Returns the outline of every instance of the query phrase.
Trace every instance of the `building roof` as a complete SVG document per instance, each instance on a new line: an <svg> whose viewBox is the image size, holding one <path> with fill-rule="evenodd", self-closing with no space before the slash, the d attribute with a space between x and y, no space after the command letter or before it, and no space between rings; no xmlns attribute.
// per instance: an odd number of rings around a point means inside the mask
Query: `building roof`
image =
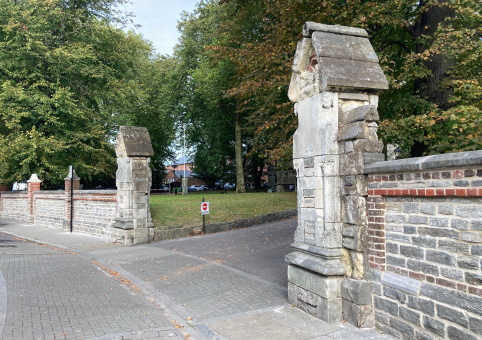
<svg viewBox="0 0 482 340"><path fill-rule="evenodd" d="M172 165L186 164L190 164L193 163L193 159L192 156L182 156L175 160L175 161Z"/></svg>

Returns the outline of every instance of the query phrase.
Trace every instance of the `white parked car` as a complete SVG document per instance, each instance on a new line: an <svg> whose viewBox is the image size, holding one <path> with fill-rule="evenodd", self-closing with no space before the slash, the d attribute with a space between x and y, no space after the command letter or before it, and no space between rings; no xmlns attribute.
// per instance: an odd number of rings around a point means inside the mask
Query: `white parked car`
<svg viewBox="0 0 482 340"><path fill-rule="evenodd" d="M14 182L13 186L12 187L12 191L21 191L28 190L28 184L26 183L22 183Z"/></svg>
<svg viewBox="0 0 482 340"><path fill-rule="evenodd" d="M204 186L202 185L193 185L188 188L188 191L201 191L205 190Z"/></svg>

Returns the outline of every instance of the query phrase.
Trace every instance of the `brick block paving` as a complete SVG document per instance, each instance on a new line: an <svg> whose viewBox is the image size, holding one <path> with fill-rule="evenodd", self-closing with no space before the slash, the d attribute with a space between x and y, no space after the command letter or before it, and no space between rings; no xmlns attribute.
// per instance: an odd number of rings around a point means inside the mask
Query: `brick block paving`
<svg viewBox="0 0 482 340"><path fill-rule="evenodd" d="M1 338L5 340L32 339L107 339L122 338L183 339L182 335L176 332L169 321L164 318L158 308L135 294L122 286L115 280L86 259L72 253L18 240L2 234L0 245L0 270L4 275L7 287L7 311ZM120 337L115 334L126 333Z"/></svg>
<svg viewBox="0 0 482 340"><path fill-rule="evenodd" d="M361 330L344 323L329 325L290 306L287 301L287 289L272 280L267 280L257 271L247 272L238 264L238 270L229 263L195 256L196 251L186 254L159 243L129 247L116 246L99 237L79 234L62 233L57 230L28 225L0 225L0 247L0 271L5 277L8 301L4 328L0 315L0 333L3 327L3 339L177 339L206 339L215 340L238 339L264 339L371 339L388 340L392 338L372 330ZM44 245L18 240L1 233L7 232L31 239ZM218 244L213 234L212 244ZM240 243L233 238L234 245ZM207 257L211 255L198 253Z"/></svg>
<svg viewBox="0 0 482 340"><path fill-rule="evenodd" d="M147 261L138 260L122 266L131 273L142 278L156 289L171 297L177 303L184 306L187 312L199 320L237 313L251 311L272 306L286 304L287 296L285 290L263 283L219 265L215 263L179 254L173 254L161 257L152 257ZM155 270L149 270L151 263L155 263Z"/></svg>

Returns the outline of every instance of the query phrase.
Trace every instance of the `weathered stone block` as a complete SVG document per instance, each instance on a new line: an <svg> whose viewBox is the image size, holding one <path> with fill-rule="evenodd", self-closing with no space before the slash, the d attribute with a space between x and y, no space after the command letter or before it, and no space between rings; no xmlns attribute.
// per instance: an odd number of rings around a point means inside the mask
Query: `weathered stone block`
<svg viewBox="0 0 482 340"><path fill-rule="evenodd" d="M463 257L458 257L457 259L457 263L459 267L459 268L473 270L478 270L479 268L479 263L480 257L475 256L469 257L471 256L467 256Z"/></svg>
<svg viewBox="0 0 482 340"><path fill-rule="evenodd" d="M481 335L482 335L482 318L469 317L470 329L470 330L476 334Z"/></svg>
<svg viewBox="0 0 482 340"><path fill-rule="evenodd" d="M341 155L340 170L341 175L358 175L363 173L364 164L363 153L351 153L349 154L345 154Z"/></svg>
<svg viewBox="0 0 482 340"><path fill-rule="evenodd" d="M117 157L149 157L154 155L150 138L147 128L143 127L121 126L116 140L116 153Z"/></svg>
<svg viewBox="0 0 482 340"><path fill-rule="evenodd" d="M357 121L375 121L379 120L379 116L378 114L377 107L372 105L363 105L355 108L346 113L344 123L349 123Z"/></svg>
<svg viewBox="0 0 482 340"><path fill-rule="evenodd" d="M426 253L426 259L429 261L438 263L451 266L455 266L456 261L455 256L451 254L446 252L431 250L427 250Z"/></svg>
<svg viewBox="0 0 482 340"><path fill-rule="evenodd" d="M369 139L358 139L353 141L354 149L355 152L377 153L382 153L384 146L383 142L381 141Z"/></svg>
<svg viewBox="0 0 482 340"><path fill-rule="evenodd" d="M445 335L445 324L433 318L428 316L424 316L423 319L423 324L424 328L433 333L442 337L446 336Z"/></svg>
<svg viewBox="0 0 482 340"><path fill-rule="evenodd" d="M454 307L461 308L469 312L474 313L478 315L482 315L482 298L480 297L464 293L443 287L442 287L428 283L422 283L420 294L427 297L444 304L450 305Z"/></svg>
<svg viewBox="0 0 482 340"><path fill-rule="evenodd" d="M437 304L437 314L440 318L454 322L466 328L468 328L469 323L467 318L465 314L457 310L441 305Z"/></svg>
<svg viewBox="0 0 482 340"><path fill-rule="evenodd" d="M404 293L396 289L391 288L387 286L386 285L383 289L383 295L392 299L397 300L401 303L404 304L405 304L407 299L407 294Z"/></svg>
<svg viewBox="0 0 482 340"><path fill-rule="evenodd" d="M374 320L373 311L373 305L358 305L351 302L343 299L342 301L343 315L345 321L351 324L361 328L369 328L373 327Z"/></svg>
<svg viewBox="0 0 482 340"><path fill-rule="evenodd" d="M288 301L292 304L306 312L328 323L334 323L342 320L342 298L334 298L332 299L324 298L306 290L294 284L289 283L288 288Z"/></svg>
<svg viewBox="0 0 482 340"><path fill-rule="evenodd" d="M389 272L385 272L382 277L382 284L399 290L413 295L418 295L418 290L419 292L421 282L417 280L404 276L394 273Z"/></svg>
<svg viewBox="0 0 482 340"><path fill-rule="evenodd" d="M401 245L400 246L400 254L401 254L407 257L417 259L423 259L424 257L424 250L420 248L411 246Z"/></svg>
<svg viewBox="0 0 482 340"><path fill-rule="evenodd" d="M455 327L451 326L450 325L447 329L447 334L449 338L449 339L458 340L476 340L479 338L477 337L472 335Z"/></svg>
<svg viewBox="0 0 482 340"><path fill-rule="evenodd" d="M407 268L413 271L420 272L431 275L438 276L439 274L439 266L428 263L423 261L413 260L408 260L407 263Z"/></svg>
<svg viewBox="0 0 482 340"><path fill-rule="evenodd" d="M350 195L343 198L344 202L344 221L347 223L357 225L366 225L367 222L366 217L366 201L365 197L359 196Z"/></svg>
<svg viewBox="0 0 482 340"><path fill-rule="evenodd" d="M346 300L358 305L371 305L372 303L371 287L369 282L364 280L357 280L349 278L346 278L343 282L341 286L341 297Z"/></svg>
<svg viewBox="0 0 482 340"><path fill-rule="evenodd" d="M482 231L462 231L461 234L461 240L473 243L482 243Z"/></svg>
<svg viewBox="0 0 482 340"><path fill-rule="evenodd" d="M333 277L323 276L319 274L311 272L302 268L296 266L290 265L288 268L288 281L306 290L314 293L322 297L327 298L336 298L340 297L341 283L341 277Z"/></svg>
<svg viewBox="0 0 482 340"><path fill-rule="evenodd" d="M435 314L435 303L429 300L410 295L408 295L408 298L407 305L409 308L417 310L422 312L430 316L434 316Z"/></svg>
<svg viewBox="0 0 482 340"><path fill-rule="evenodd" d="M482 275L478 274L479 273L466 272L465 275L465 281L469 284L477 286L482 286Z"/></svg>
<svg viewBox="0 0 482 340"><path fill-rule="evenodd" d="M398 316L398 305L395 303L387 299L385 299L381 297L375 296L374 299L374 304L375 308L386 312L394 316Z"/></svg>
<svg viewBox="0 0 482 340"><path fill-rule="evenodd" d="M420 318L421 320L421 315L418 313L404 307L400 307L399 309L399 313L400 317L406 321L407 321L414 325L419 326L420 326L421 323Z"/></svg>
<svg viewBox="0 0 482 340"><path fill-rule="evenodd" d="M365 139L367 138L365 122L363 121L358 121L360 122L355 122L347 124L341 129L339 134L338 135L338 141L345 141L359 139Z"/></svg>

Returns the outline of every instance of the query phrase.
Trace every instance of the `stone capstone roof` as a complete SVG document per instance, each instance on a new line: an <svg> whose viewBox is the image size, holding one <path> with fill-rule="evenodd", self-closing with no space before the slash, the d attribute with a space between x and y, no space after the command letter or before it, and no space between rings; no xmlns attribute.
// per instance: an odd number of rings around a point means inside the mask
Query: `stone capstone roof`
<svg viewBox="0 0 482 340"><path fill-rule="evenodd" d="M293 67L293 73L289 91L289 97L294 102L316 94L334 89L349 91L354 90L359 91L368 90L375 91L388 89L388 82L379 64L378 58L368 38L368 34L364 29L335 25L329 25L307 22L303 28L303 38L298 44Z"/></svg>
<svg viewBox="0 0 482 340"><path fill-rule="evenodd" d="M154 154L149 134L147 128L143 127L121 126L118 134L116 140L116 144L115 148L117 157L149 157L154 155Z"/></svg>

